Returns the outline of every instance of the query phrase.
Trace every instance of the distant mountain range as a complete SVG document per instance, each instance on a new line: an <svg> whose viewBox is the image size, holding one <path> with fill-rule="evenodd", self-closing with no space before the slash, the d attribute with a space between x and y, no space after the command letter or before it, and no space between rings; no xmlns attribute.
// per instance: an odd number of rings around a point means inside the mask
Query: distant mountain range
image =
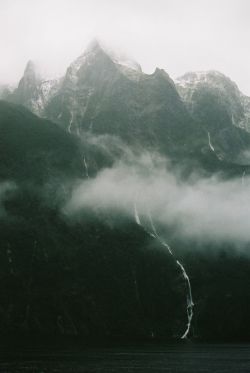
<svg viewBox="0 0 250 373"><path fill-rule="evenodd" d="M125 207L131 214L117 213L117 206L107 209L93 197L94 208L83 207L71 218L65 213L67 204L81 184L88 192L92 181L125 162L128 178L136 173L135 167L142 157L153 156L149 167L139 168L140 173L154 176L154 156L162 163L167 162L172 174L181 183L200 177L211 178L219 176L224 180L245 179L250 171L250 98L243 95L230 79L216 71L188 73L174 82L164 70L158 68L150 75L144 73L137 62L116 54L95 41L67 69L65 76L54 80L43 80L33 63L29 61L17 88L13 90L6 86L0 89L0 204L1 233L0 296L0 330L3 336L76 336L95 343L102 340L165 340L173 338L196 338L204 340L249 340L250 330L249 312L250 308L249 256L240 254L250 243L201 242L192 238L185 240L173 226L166 227L154 222L149 207L143 203L144 190L127 191L134 194L134 204ZM111 186L104 183L102 192L104 197ZM127 204L121 195L117 204Z"/></svg>

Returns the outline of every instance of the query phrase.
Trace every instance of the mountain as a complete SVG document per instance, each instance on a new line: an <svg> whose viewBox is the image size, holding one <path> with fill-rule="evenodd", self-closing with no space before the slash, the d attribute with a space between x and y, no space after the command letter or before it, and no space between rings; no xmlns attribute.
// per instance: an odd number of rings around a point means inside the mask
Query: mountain
<svg viewBox="0 0 250 373"><path fill-rule="evenodd" d="M41 81L41 79L37 71L35 64L31 61L29 61L26 66L23 76L19 83L17 89L13 93L11 100L20 104L28 108L32 111L36 112L38 109L38 105L35 103L38 99L38 87Z"/></svg>
<svg viewBox="0 0 250 373"><path fill-rule="evenodd" d="M231 81L228 77L216 71L210 71L206 72L190 72L181 77L176 80L176 86L182 99L193 118L202 125L202 127L206 130L210 147L216 154L219 159L226 159L232 162L242 164L249 164L249 158L247 149L249 149L249 135L245 132L249 130L250 106L250 98L242 94L235 83Z"/></svg>
<svg viewBox="0 0 250 373"><path fill-rule="evenodd" d="M146 148L156 148L166 154L178 152L191 153L193 148L186 143L191 141L189 133L199 133L202 142L206 142L205 136L191 118L181 100L173 82L164 70L156 69L154 73L149 75L143 73L140 66L134 61L113 53L106 49L99 43L94 40L85 52L70 65L64 77L57 81L41 81L37 74L33 64L29 63L26 68L24 75L14 93L9 97L10 101L24 105L38 115L49 119L59 124L68 131L79 135L86 132L94 134L110 134L118 136L127 143Z"/></svg>
<svg viewBox="0 0 250 373"><path fill-rule="evenodd" d="M183 207L192 212L198 210L205 214L196 201L197 184L199 197L204 191L210 195L217 182L233 185L237 197L241 196L248 182L250 138L248 130L248 100L231 80L217 72L189 73L174 83L165 71L157 68L153 74L144 74L136 61L115 54L95 41L70 65L64 77L55 81L43 81L33 63L29 63L16 90L7 96L8 102L0 101L0 218L1 222L0 309L0 328L2 335L37 336L78 336L84 340L96 342L103 339L127 341L144 340L156 340L185 337L206 340L249 340L250 325L248 316L250 307L249 258L245 253L249 248L249 242L222 241L213 237L195 239L181 234L177 218L164 223L151 216L150 201L146 200L149 184L159 181L161 190L156 189L151 199L157 199L160 193L168 196L167 212L176 201L175 190L182 190L177 200L185 201L178 210L191 224L182 228L187 234L194 217L186 218ZM75 201L76 212L70 216L65 207L79 188L90 193L86 205L78 197ZM227 192L223 190L218 198L208 208L219 212L219 201ZM162 177L171 185L163 190ZM116 183L123 193L116 194ZM185 206L186 192L191 198ZM214 226L209 216L207 225Z"/></svg>
<svg viewBox="0 0 250 373"><path fill-rule="evenodd" d="M11 102L23 105L24 106L33 112L38 115L43 116L43 112L45 106L49 100L56 92L60 83L60 79L47 80L43 80L39 73L38 69L33 61L29 61L26 66L23 76L19 83L17 88L9 95L6 98Z"/></svg>
<svg viewBox="0 0 250 373"><path fill-rule="evenodd" d="M68 217L62 212L62 208L72 192L72 183L87 178L82 172L82 147L76 138L53 123L37 117L23 107L0 101L0 135L1 141L0 174L0 218L1 222L0 249L1 262L0 267L0 327L2 338L34 335L42 337L71 336L78 336L88 341L93 341L117 338L127 340L181 337L186 327L186 282L180 269L173 258L162 250L162 244L153 238L133 220L120 216L102 215L85 208L75 220Z"/></svg>
<svg viewBox="0 0 250 373"><path fill-rule="evenodd" d="M57 123L69 132L79 136L87 134L99 135L108 134L117 136L127 143L138 148L156 150L174 160L189 159L191 163L202 164L201 168L216 169L222 167L217 163L226 162L247 166L250 162L248 151L250 144L250 135L246 133L249 115L248 111L249 99L240 93L236 85L223 75L217 72L199 73L188 73L174 83L165 71L157 68L154 73L150 75L143 73L139 64L132 60L114 53L97 41L93 41L82 55L70 65L64 77L54 81L44 81L40 79L33 64L29 63L16 91L7 99L25 106L40 116L47 118Z"/></svg>
<svg viewBox="0 0 250 373"><path fill-rule="evenodd" d="M93 166L98 173L98 165L103 168L103 157L109 163L107 155L94 144L87 145L52 122L38 118L23 107L0 101L0 114L1 155L0 160L0 217L2 229L0 236L1 247L0 284L0 328L3 338L38 336L44 338L77 336L87 342L97 343L118 340L123 341L179 339L189 330L188 336L208 340L244 340L249 335L250 325L248 321L249 304L248 295L250 287L248 277L250 262L235 251L234 245L217 247L209 244L201 250L194 241L180 239L170 232L165 232L173 252L163 239L158 236L151 219L139 218L137 211L133 218L102 210L101 206L93 210L85 208L73 219L62 213L62 208L72 193L72 181L77 183L89 177L83 169L82 154L88 153L90 172ZM187 328L191 307L194 313L190 322L190 330ZM189 286L192 286L193 298L189 298Z"/></svg>
<svg viewBox="0 0 250 373"><path fill-rule="evenodd" d="M201 72L190 72L177 79L176 82L177 87L184 101L190 109L195 113L197 99L200 94L212 94L218 97L220 105L223 105L226 112L233 125L246 129L248 128L248 113L243 102L249 98L243 95L238 88L236 84L227 77L221 73L216 71L203 71Z"/></svg>
<svg viewBox="0 0 250 373"><path fill-rule="evenodd" d="M60 124L70 132L80 135L87 132L95 135L110 134L118 136L127 143L146 148L153 148L169 154L174 152L178 145L178 151L187 147L185 143L191 131L197 131L182 102L176 90L173 82L165 71L158 69L151 75L144 74L137 63L118 58L108 52L98 43L94 43L69 67L63 80L61 87L45 108L45 116Z"/></svg>

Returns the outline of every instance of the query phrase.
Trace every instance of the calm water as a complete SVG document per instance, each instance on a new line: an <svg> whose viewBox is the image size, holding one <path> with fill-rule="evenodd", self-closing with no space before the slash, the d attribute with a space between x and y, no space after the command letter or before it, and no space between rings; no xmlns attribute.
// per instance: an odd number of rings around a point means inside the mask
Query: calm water
<svg viewBox="0 0 250 373"><path fill-rule="evenodd" d="M177 373L181 372L185 373L197 373L201 372L212 373L250 373L250 345L204 345L189 344L185 345L170 345L158 348L132 349L111 348L107 349L93 349L72 351L57 351L53 353L49 353L43 350L24 350L13 353L1 350L0 373L14 373L18 372L35 373L46 373L50 372L65 373L76 373L80 372L85 373L111 373L115 372L128 373L145 373L149 372L154 373L166 372Z"/></svg>

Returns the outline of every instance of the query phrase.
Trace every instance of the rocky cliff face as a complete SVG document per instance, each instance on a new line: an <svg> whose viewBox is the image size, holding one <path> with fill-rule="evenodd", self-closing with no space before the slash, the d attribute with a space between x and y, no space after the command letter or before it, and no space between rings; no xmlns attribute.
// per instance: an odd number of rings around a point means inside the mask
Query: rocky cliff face
<svg viewBox="0 0 250 373"><path fill-rule="evenodd" d="M39 73L37 68L35 64L31 61L29 61L26 66L23 76L19 83L17 88L12 92L5 96L4 98L11 102L23 105L34 113L40 116L44 116L44 109L49 101L57 91L60 85L60 79L48 80L43 80Z"/></svg>
<svg viewBox="0 0 250 373"><path fill-rule="evenodd" d="M211 95L215 97L218 103L227 114L229 122L235 126L249 131L249 110L248 106L250 101L250 98L242 94L236 84L222 73L215 71L205 71L203 72L191 72L184 75L176 80L176 86L182 98L193 115L199 115L196 111L199 97L201 95Z"/></svg>
<svg viewBox="0 0 250 373"><path fill-rule="evenodd" d="M224 159L241 164L249 164L249 158L245 151L249 146L249 137L247 132L249 131L249 107L250 98L242 94L239 90L236 84L223 74L215 71L209 71L207 72L198 72L188 73L176 80L176 85L182 99L193 118L201 124L207 133L210 148L215 151L215 153L220 160Z"/></svg>

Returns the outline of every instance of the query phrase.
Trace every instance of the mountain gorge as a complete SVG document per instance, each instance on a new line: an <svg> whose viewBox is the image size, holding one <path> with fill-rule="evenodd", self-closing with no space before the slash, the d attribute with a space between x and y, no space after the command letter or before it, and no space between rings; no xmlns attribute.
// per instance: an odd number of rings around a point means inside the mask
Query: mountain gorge
<svg viewBox="0 0 250 373"><path fill-rule="evenodd" d="M174 82L164 70L157 68L153 74L145 74L137 62L114 54L95 41L69 66L63 78L43 81L32 62L28 63L22 78L14 92L4 92L0 106L0 217L2 225L1 242L0 329L3 335L78 336L88 341L115 340L157 340L195 338L203 340L249 340L250 326L248 315L250 310L248 196L250 155L249 113L250 99L242 94L231 80L219 72L188 73Z"/></svg>

